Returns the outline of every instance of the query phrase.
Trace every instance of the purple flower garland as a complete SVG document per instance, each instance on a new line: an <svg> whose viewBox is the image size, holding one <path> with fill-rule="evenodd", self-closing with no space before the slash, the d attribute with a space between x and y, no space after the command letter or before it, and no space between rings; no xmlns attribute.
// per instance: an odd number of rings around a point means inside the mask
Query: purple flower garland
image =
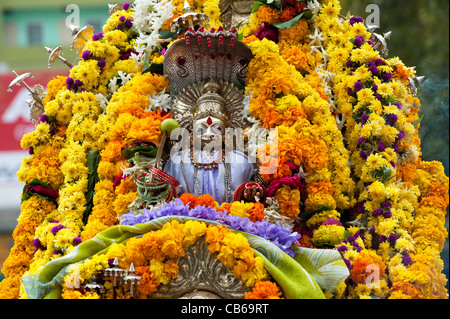
<svg viewBox="0 0 450 319"><path fill-rule="evenodd" d="M297 232L291 232L279 225L272 224L264 220L262 221L252 222L249 218L229 215L227 212L216 211L213 207L198 206L192 209L190 209L187 203L186 205L178 198L173 201L152 210L144 209L141 214L136 215L131 211L127 214L121 215L121 225L132 225L149 222L154 219L166 216L185 216L199 218L218 222L229 226L236 230L245 232L256 235L270 241L290 256L292 257L296 254L291 248L294 243L298 244L300 236Z"/></svg>

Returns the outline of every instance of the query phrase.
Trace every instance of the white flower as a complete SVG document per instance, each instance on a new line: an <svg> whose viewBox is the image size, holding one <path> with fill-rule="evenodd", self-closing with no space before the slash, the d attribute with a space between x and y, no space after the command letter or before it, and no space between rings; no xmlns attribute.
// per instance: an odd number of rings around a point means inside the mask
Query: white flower
<svg viewBox="0 0 450 319"><path fill-rule="evenodd" d="M264 216L264 220L272 224L276 224L281 226L282 227L291 231L292 231L294 225L294 221L287 217L282 215L275 209L266 208L264 211L265 215Z"/></svg>
<svg viewBox="0 0 450 319"><path fill-rule="evenodd" d="M132 79L130 74L125 73L122 71L118 71L118 76L119 76L121 80L121 84L122 86L124 85Z"/></svg>
<svg viewBox="0 0 450 319"><path fill-rule="evenodd" d="M111 92L111 94L112 94L117 91L117 90L119 87L117 83L118 77L112 77L114 78L110 79L108 86L109 92Z"/></svg>
<svg viewBox="0 0 450 319"><path fill-rule="evenodd" d="M113 77L109 82L108 85L109 92L111 95L115 93L120 87L124 85L132 79L131 75L123 72L124 71L118 71L118 76ZM120 78L120 83L118 83L118 81Z"/></svg>
<svg viewBox="0 0 450 319"><path fill-rule="evenodd" d="M307 1L307 7L311 12L313 16L312 17L311 19L313 22L317 14L321 10L322 6L317 0Z"/></svg>
<svg viewBox="0 0 450 319"><path fill-rule="evenodd" d="M134 25L139 32L139 36L135 43L146 48L147 52L152 52L155 47L160 47L159 43L164 42L171 41L171 39L161 39L159 36L159 31L166 20L170 19L173 15L172 11L175 7L172 2L172 0L136 0L133 7L134 11Z"/></svg>
<svg viewBox="0 0 450 319"><path fill-rule="evenodd" d="M249 102L253 92L250 92L245 94L244 99L242 102L243 106L241 113L242 117L246 119L248 122L252 123L256 123L258 120L253 117L249 109Z"/></svg>
<svg viewBox="0 0 450 319"><path fill-rule="evenodd" d="M108 103L108 101L104 95L100 93L99 93L95 95L99 103L100 107L103 113L105 111Z"/></svg>
<svg viewBox="0 0 450 319"><path fill-rule="evenodd" d="M140 68L143 64L145 61L145 52L146 48L143 45L137 44L134 47L134 51L136 52L132 52L130 57L134 60L137 67L138 68Z"/></svg>
<svg viewBox="0 0 450 319"><path fill-rule="evenodd" d="M309 35L307 36L311 38L310 46L311 45L316 45L321 47L325 39L322 35L322 32L317 28L315 28L314 33L315 34Z"/></svg>

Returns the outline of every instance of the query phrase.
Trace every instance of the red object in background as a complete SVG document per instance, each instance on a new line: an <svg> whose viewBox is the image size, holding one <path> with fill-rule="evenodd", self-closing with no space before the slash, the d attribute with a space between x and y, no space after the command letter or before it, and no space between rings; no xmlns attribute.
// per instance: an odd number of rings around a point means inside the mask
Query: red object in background
<svg viewBox="0 0 450 319"><path fill-rule="evenodd" d="M23 85L11 87L12 92L7 92L8 86L16 77L11 71L10 73L0 74L0 152L11 151L17 151L22 150L20 146L20 141L23 135L34 130L34 126L29 119L29 108L26 100L32 99L28 91ZM16 72L20 75L29 72L33 74L34 78L29 77L24 80L32 89L37 84L41 84L46 88L48 82L58 75L67 75L68 71L62 70L51 70L47 71L32 71Z"/></svg>

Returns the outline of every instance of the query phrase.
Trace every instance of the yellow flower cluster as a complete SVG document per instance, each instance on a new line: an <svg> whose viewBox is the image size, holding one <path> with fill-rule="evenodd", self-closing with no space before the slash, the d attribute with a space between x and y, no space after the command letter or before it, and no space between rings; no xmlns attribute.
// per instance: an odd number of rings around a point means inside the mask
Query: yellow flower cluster
<svg viewBox="0 0 450 319"><path fill-rule="evenodd" d="M346 119L346 138L354 174L357 178L359 209L356 220L363 225L353 230L349 241L339 248L352 265L362 266L363 252L368 251L376 252L387 266L390 275L381 281L383 289L375 291L363 282L349 286L349 298L368 298L370 294L385 298L445 298L445 286L439 252L447 235L441 218L435 218L428 207L436 207L444 211L448 204L448 194L444 195L448 189L448 178L434 166L435 176L439 176L439 195L427 202L427 192L431 189L430 176L425 169L420 169L420 139L412 122L418 119L417 112L421 104L409 89L409 78L414 76L413 70L408 68L397 58L385 59L370 45L371 35L361 21L348 19L342 20L336 14L340 8L338 1L333 0L324 5L315 20L315 25L323 34L325 51L329 53L328 70L335 73L333 87L339 111ZM360 231L364 233L364 239L354 237ZM390 291L386 287L388 279L392 285ZM433 263L428 263L431 258L435 258Z"/></svg>
<svg viewBox="0 0 450 319"><path fill-rule="evenodd" d="M20 290L21 286L20 279L28 270L36 252L33 242L36 239L35 234L36 230L55 209L57 205L51 200L42 198L35 194L21 203L21 213L18 219L18 224L13 233L14 245L3 265L2 272L6 278L0 282L0 299L17 299L20 294ZM63 182L63 176L60 170L61 163L59 159L59 153L64 144L64 140L60 129L56 132L49 132L52 128L48 122L39 122L37 130L25 135L21 145L24 149L30 149L31 155L23 158L20 169L17 173L18 178L20 182L27 184L36 179L47 184L54 189L58 189ZM59 77L50 81L49 88L49 94L56 94L55 92L59 91L61 82L65 80Z"/></svg>
<svg viewBox="0 0 450 319"><path fill-rule="evenodd" d="M130 53L134 51L135 41L131 36L131 28L123 26L124 21L133 21L133 11L130 9L115 12L108 20L103 29L103 34L96 39L88 41L82 50L80 50L80 62L71 69L69 77L75 81L81 81L77 88L72 88L73 91L86 90L95 94L99 93L105 96L108 94L108 87L109 81L121 72L132 75L138 71L137 66L134 60L127 57Z"/></svg>
<svg viewBox="0 0 450 319"><path fill-rule="evenodd" d="M101 160L98 167L99 181L95 186L94 205L93 210L83 230L81 237L85 240L93 237L99 232L117 223L117 217L125 213L127 208L138 196L136 186L133 182L129 183L132 177L126 177L120 181L119 185L114 186L114 178L122 176L122 168L129 165L121 152L122 147L133 140L142 138L148 141L159 143L161 133L159 127L162 119L153 112L145 112L150 103L147 94L151 96L168 88L167 80L161 76L147 73L136 75L113 95L106 109L106 114L103 114L98 118L103 127L103 132L98 141L104 143L101 149ZM127 187L119 187L126 184Z"/></svg>
<svg viewBox="0 0 450 319"><path fill-rule="evenodd" d="M220 26L222 25L219 19L221 14L219 5L220 1L218 0L204 0L202 9L203 13L209 16L210 18L210 27L212 27L216 29Z"/></svg>
<svg viewBox="0 0 450 319"><path fill-rule="evenodd" d="M264 219L264 205L259 202L253 203L247 203L243 201L236 201L232 203L223 203L220 208L226 210L230 215L237 216L244 218L249 218L252 222L260 221Z"/></svg>
<svg viewBox="0 0 450 319"><path fill-rule="evenodd" d="M13 232L14 244L9 255L3 264L2 272L6 278L0 282L0 299L18 299L20 291L20 279L28 269L31 262L35 254L35 250L33 246L33 242L35 235L36 228L42 223L46 216L52 212L56 206L52 201L40 198L36 194L21 204L21 213L18 219L18 224Z"/></svg>
<svg viewBox="0 0 450 319"><path fill-rule="evenodd" d="M445 225L446 208L449 202L448 190L449 186L449 179L445 174L442 164L438 162L430 162L418 161L408 176L404 176L405 181L418 186L420 194L420 200L416 202L414 218L407 229L414 242L414 251L411 255L411 264L408 268L399 257L390 259L390 278L393 283L390 298L397 299L446 299L446 290L445 286L447 281L443 272L443 262L440 256L445 240L448 235Z"/></svg>
<svg viewBox="0 0 450 319"><path fill-rule="evenodd" d="M305 211L313 211L324 206L330 207L330 214L334 214L334 209L348 209L354 205L353 191L355 186L350 176L348 165L349 152L344 147L342 134L336 126L335 120L331 113L328 103L321 96L320 92L314 88L315 84L311 85L296 68L295 64L291 64L280 55L280 46L286 52L295 49L295 45L303 45L287 39L283 44L278 45L264 38L262 41L253 41L249 45L255 57L250 63L246 89L251 95L249 108L255 118L259 118L267 129L278 128L278 145L270 156L278 158L278 169L276 173L270 176L262 176L268 182L284 176L289 176L293 173L286 165L286 161L302 168L308 173L306 180L307 184L318 182L331 182L333 188L327 193L311 193L306 203ZM293 206L289 204L289 211L292 211Z"/></svg>

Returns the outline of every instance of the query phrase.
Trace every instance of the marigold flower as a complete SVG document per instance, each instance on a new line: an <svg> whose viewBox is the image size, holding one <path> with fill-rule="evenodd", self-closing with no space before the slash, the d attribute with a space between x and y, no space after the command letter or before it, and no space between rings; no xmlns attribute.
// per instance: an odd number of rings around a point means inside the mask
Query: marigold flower
<svg viewBox="0 0 450 319"><path fill-rule="evenodd" d="M283 22L290 20L296 16L297 15L297 11L294 7L290 6L286 6L288 7L284 7L282 12L281 13L280 17L280 21Z"/></svg>
<svg viewBox="0 0 450 319"><path fill-rule="evenodd" d="M279 10L271 6L267 5L262 5L258 8L257 15L261 21L269 24L273 24L279 21L280 20L280 16L281 14Z"/></svg>
<svg viewBox="0 0 450 319"><path fill-rule="evenodd" d="M245 295L245 299L280 299L281 295L281 293L277 285L274 283L270 281L263 281L261 282L256 282L255 286L251 292L247 292Z"/></svg>

